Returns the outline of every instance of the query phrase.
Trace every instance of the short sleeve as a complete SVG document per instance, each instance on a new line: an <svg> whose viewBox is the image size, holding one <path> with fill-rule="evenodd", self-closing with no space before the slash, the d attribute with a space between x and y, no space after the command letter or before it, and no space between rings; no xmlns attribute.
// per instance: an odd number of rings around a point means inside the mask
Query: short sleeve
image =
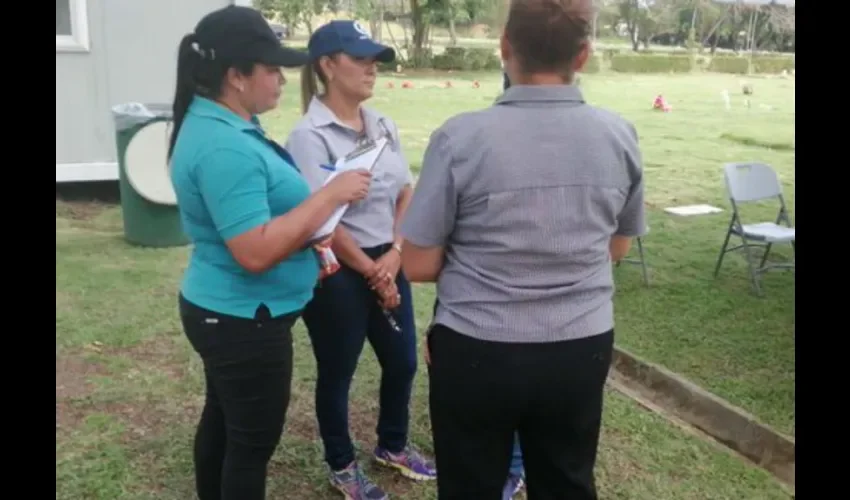
<svg viewBox="0 0 850 500"><path fill-rule="evenodd" d="M270 221L271 215L268 203L268 180L264 163L260 158L244 152L233 149L217 149L205 155L199 162L194 172L198 188L218 232L224 240L229 240Z"/></svg>
<svg viewBox="0 0 850 500"><path fill-rule="evenodd" d="M439 129L431 137L424 155L422 168L410 204L407 209L401 225L401 233L404 238L417 246L426 247L444 246L454 228L457 209L457 195L451 169L452 159L448 144L448 136Z"/></svg>
<svg viewBox="0 0 850 500"><path fill-rule="evenodd" d="M321 188L331 172L320 166L330 163L330 154L324 141L317 131L304 128L299 128L291 131L284 148L289 152L303 176L313 192Z"/></svg>
<svg viewBox="0 0 850 500"><path fill-rule="evenodd" d="M644 181L641 154L638 143L638 137L636 131L632 125L631 130L633 138L633 142L627 145L625 155L625 165L632 180L625 203L618 217L618 226L616 234L620 236L632 237L643 236L646 232L645 208L644 199Z"/></svg>

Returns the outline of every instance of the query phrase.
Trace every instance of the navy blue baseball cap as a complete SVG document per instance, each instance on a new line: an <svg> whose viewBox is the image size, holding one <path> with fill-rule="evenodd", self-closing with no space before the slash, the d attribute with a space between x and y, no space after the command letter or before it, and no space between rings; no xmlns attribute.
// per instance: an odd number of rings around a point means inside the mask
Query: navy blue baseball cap
<svg viewBox="0 0 850 500"><path fill-rule="evenodd" d="M375 58L378 62L388 63L395 60L395 51L390 47L375 42L361 25L355 21L347 20L334 20L318 28L311 36L308 45L309 58L314 61L320 57L341 52L356 58Z"/></svg>

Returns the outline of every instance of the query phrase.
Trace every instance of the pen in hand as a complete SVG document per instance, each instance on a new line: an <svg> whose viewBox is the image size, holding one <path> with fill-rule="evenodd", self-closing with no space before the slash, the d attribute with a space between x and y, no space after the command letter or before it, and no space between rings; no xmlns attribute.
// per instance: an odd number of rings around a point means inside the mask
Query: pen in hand
<svg viewBox="0 0 850 500"><path fill-rule="evenodd" d="M388 310L384 307L382 307L382 312L390 325L393 329L395 331L400 333L402 331L392 312Z"/></svg>
<svg viewBox="0 0 850 500"><path fill-rule="evenodd" d="M397 332L401 332L402 330L393 312L384 305L384 299L381 294L377 289L373 289L378 297L378 302L381 307L382 313L393 330Z"/></svg>

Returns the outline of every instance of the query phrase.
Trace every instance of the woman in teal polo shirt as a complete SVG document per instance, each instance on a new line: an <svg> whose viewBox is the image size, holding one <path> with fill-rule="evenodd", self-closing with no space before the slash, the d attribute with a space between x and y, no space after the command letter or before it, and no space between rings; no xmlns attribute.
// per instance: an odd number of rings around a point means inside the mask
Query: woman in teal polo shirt
<svg viewBox="0 0 850 500"><path fill-rule="evenodd" d="M181 286L179 305L184 332L203 362L206 385L206 400L195 437L194 452L196 488L200 500L264 500L267 464L279 441L289 401L292 366L292 326L311 297L321 269L309 239L339 205L365 198L371 178L367 173L345 173L313 195L288 153L265 135L256 116L276 107L284 81L280 68L304 65L306 54L282 47L262 15L250 8L227 7L207 15L180 43L174 109L174 131L169 148L173 182L183 226L194 246Z"/></svg>

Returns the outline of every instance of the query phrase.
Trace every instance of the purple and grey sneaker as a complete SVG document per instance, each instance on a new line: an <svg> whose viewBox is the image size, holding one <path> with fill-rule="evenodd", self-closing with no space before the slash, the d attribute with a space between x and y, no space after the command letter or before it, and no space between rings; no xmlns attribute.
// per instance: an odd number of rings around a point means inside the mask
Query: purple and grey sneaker
<svg viewBox="0 0 850 500"><path fill-rule="evenodd" d="M510 500L518 493L519 493L524 486L524 480L522 476L514 474L510 474L507 480L503 490L502 496L502 500Z"/></svg>
<svg viewBox="0 0 850 500"><path fill-rule="evenodd" d="M436 479L437 475L436 467L433 462L424 458L419 452L408 446L401 452L397 454L392 453L378 446L375 450L375 459L379 464L396 469L405 477L415 480L431 480Z"/></svg>
<svg viewBox="0 0 850 500"><path fill-rule="evenodd" d="M343 493L346 500L388 500L387 494L376 485L369 480L355 461L346 468L339 471L331 471L330 476L330 481L333 487Z"/></svg>

